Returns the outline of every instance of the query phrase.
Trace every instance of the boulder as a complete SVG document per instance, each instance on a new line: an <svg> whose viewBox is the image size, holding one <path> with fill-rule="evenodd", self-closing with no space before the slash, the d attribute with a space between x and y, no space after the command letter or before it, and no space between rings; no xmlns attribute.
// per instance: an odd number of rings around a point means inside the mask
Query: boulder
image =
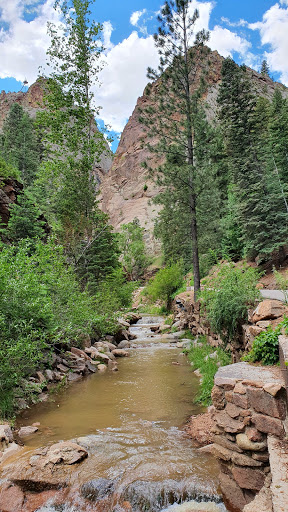
<svg viewBox="0 0 288 512"><path fill-rule="evenodd" d="M13 441L13 434L10 425L6 424L0 424L0 443L1 441L5 441L8 443L12 443Z"/></svg>
<svg viewBox="0 0 288 512"><path fill-rule="evenodd" d="M99 364L98 367L98 371L103 373L104 372L107 370L107 366L104 364Z"/></svg>
<svg viewBox="0 0 288 512"><path fill-rule="evenodd" d="M54 380L54 372L52 370L48 369L46 369L44 373L45 373L46 380L49 382L53 382Z"/></svg>
<svg viewBox="0 0 288 512"><path fill-rule="evenodd" d="M282 421L280 419L274 418L260 414L256 414L252 415L252 422L260 432L275 435L278 437L283 437L285 433Z"/></svg>
<svg viewBox="0 0 288 512"><path fill-rule="evenodd" d="M256 451L254 452L262 451L267 449L267 441L265 440L258 442L251 441L246 434L238 434L236 437L236 441L238 446L243 450L248 451Z"/></svg>
<svg viewBox="0 0 288 512"><path fill-rule="evenodd" d="M4 483L1 488L0 493L0 508L1 512L21 512L24 501L24 493L18 485L14 485L9 481Z"/></svg>
<svg viewBox="0 0 288 512"><path fill-rule="evenodd" d="M80 349L76 347L72 347L71 349L71 353L77 356L86 360L89 360L90 358L88 354L83 350ZM85 349L88 348L90 347L85 347Z"/></svg>
<svg viewBox="0 0 288 512"><path fill-rule="evenodd" d="M29 436L37 432L38 431L38 427L34 426L24 426L23 428L22 426L18 432L18 436L20 437L24 437Z"/></svg>
<svg viewBox="0 0 288 512"><path fill-rule="evenodd" d="M276 399L269 393L260 388L248 387L247 390L247 394L249 403L257 413L258 412L270 416L284 420L286 416L286 405L283 399Z"/></svg>
<svg viewBox="0 0 288 512"><path fill-rule="evenodd" d="M112 354L116 357L127 357L129 356L129 352L126 351L122 349L116 349L112 351Z"/></svg>
<svg viewBox="0 0 288 512"><path fill-rule="evenodd" d="M278 318L282 316L287 312L287 308L281 301L270 299L266 299L260 303L257 307L253 314L252 319L255 324L258 322L266 320L272 320Z"/></svg>
<svg viewBox="0 0 288 512"><path fill-rule="evenodd" d="M232 451L217 444L213 444L213 453L215 457L221 460L228 462L232 462L237 465L246 467L261 467L262 463L253 459L249 456L234 451Z"/></svg>
<svg viewBox="0 0 288 512"><path fill-rule="evenodd" d="M234 478L237 483L241 488L248 489L256 491L260 491L264 484L266 476L265 473L258 469L250 468L245 468L237 466L232 468L232 473Z"/></svg>
<svg viewBox="0 0 288 512"><path fill-rule="evenodd" d="M221 472L219 476L220 485L222 493L224 498L224 502L230 507L233 512L242 512L244 507L247 503L244 493L234 479L225 473Z"/></svg>
<svg viewBox="0 0 288 512"><path fill-rule="evenodd" d="M80 462L88 456L87 452L84 448L77 444L71 441L65 441L54 444L47 449L46 449L39 455L32 456L30 459L30 465L36 469L42 469L46 466L63 465L72 465Z"/></svg>
<svg viewBox="0 0 288 512"><path fill-rule="evenodd" d="M130 346L129 342L126 340L124 340L120 342L117 348L119 349L123 349L131 347ZM115 350L115 347L113 347L112 351Z"/></svg>
<svg viewBox="0 0 288 512"><path fill-rule="evenodd" d="M222 428L224 428L225 432L232 433L239 433L245 430L245 424L244 422L240 420L236 420L232 418L224 411L218 411L215 415L215 419L218 426Z"/></svg>

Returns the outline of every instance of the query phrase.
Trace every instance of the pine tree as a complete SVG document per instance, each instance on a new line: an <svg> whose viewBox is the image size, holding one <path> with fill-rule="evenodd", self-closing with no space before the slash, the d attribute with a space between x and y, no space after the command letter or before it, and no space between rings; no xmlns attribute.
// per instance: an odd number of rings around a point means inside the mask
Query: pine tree
<svg viewBox="0 0 288 512"><path fill-rule="evenodd" d="M261 71L260 71L262 75L270 78L270 70L266 59L265 58L262 62L261 67Z"/></svg>
<svg viewBox="0 0 288 512"><path fill-rule="evenodd" d="M21 172L21 180L26 187L31 185L36 177L36 174L40 163L41 147L37 140L34 124L32 120L19 104L14 103L11 107L4 124L1 140L0 150L4 158L13 166Z"/></svg>
<svg viewBox="0 0 288 512"><path fill-rule="evenodd" d="M248 256L252 258L258 257L265 259L274 250L284 245L287 235L288 217L279 184L270 166L271 154L265 143L265 124L267 127L267 110L264 103L257 107L256 100L252 93L251 86L247 78L245 66L239 67L230 59L226 59L223 64L221 85L218 99L220 106L220 118L225 136L225 141L230 163L230 179L235 188L236 207L239 217L239 223L243 236L244 247Z"/></svg>
<svg viewBox="0 0 288 512"><path fill-rule="evenodd" d="M157 168L156 174L165 187L185 188L184 201L189 212L189 234L192 241L194 284L195 299L200 288L199 254L198 243L197 208L197 189L196 185L197 165L195 149L195 132L196 128L194 120L198 107L199 93L195 93L200 87L201 63L203 66L203 57L208 55L209 51L203 44L209 38L205 30L195 36L194 31L199 14L197 10L190 17L191 0L166 0L158 18L159 24L158 32L154 36L155 43L160 57L160 63L158 71L148 68L148 77L153 81L158 80L157 86L150 86L146 87L146 93L151 96L151 106L140 112L140 119L146 127L147 136L154 137L154 142L148 145L149 150L159 155L159 159L167 158L165 163ZM159 140L155 146L155 136ZM193 48L188 48L195 41Z"/></svg>

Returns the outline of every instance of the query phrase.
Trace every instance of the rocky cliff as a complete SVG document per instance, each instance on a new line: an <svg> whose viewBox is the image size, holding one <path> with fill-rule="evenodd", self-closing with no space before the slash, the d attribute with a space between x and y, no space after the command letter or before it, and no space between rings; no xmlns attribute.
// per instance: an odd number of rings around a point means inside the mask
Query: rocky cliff
<svg viewBox="0 0 288 512"><path fill-rule="evenodd" d="M150 247L153 251L157 246L152 234L154 220L157 214L157 207L150 201L158 192L157 187L148 178L147 173L142 166L143 162L150 156L147 148L143 147L141 141L144 135L143 125L139 123L139 109L147 107L153 97L153 91L158 86L156 81L152 88L152 92L149 98L145 93L138 99L137 104L123 132L111 169L102 181L100 198L103 210L109 214L112 225L117 231L122 224L129 222L137 217L146 233L146 239L150 241ZM203 99L209 121L216 117L218 91L221 80L221 71L223 59L215 50L214 52L208 52L205 59L201 64L195 80L191 83L192 93L198 86L201 75L205 70L208 87ZM247 73L251 78L255 90L263 96L272 97L276 87L280 87L285 95L288 91L283 85L274 82L269 78L262 75L248 68ZM150 161L150 166L157 166L157 162L154 157Z"/></svg>
<svg viewBox="0 0 288 512"><path fill-rule="evenodd" d="M4 90L0 94L0 133L3 129L3 125L11 107L15 102L22 106L25 112L33 119L35 119L37 112L43 108L43 97L44 91L43 84L43 80L39 79L32 85L30 87L27 92L6 93ZM112 156L107 143L107 150L103 153L99 162L95 162L95 171L97 182L101 183L103 176L110 170L112 163ZM95 125L95 130L97 130L96 123Z"/></svg>

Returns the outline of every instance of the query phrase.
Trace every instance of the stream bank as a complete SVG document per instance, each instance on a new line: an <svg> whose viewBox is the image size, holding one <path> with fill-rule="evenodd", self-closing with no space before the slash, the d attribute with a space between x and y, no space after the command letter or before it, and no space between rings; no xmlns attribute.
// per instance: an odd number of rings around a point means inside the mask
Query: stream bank
<svg viewBox="0 0 288 512"><path fill-rule="evenodd" d="M2 463L1 477L0 509L6 512L63 511L122 511L139 512L164 510L174 504L176 510L226 511L218 491L218 469L214 458L195 449L185 435L182 428L190 414L203 412L202 408L193 404L193 399L198 389L198 378L194 375L177 345L177 332L172 335L155 335L151 328L160 320L147 316L129 330L138 338L132 341L135 348L127 348L130 356L119 361L119 372L96 373L69 386L69 394L62 389L55 397L55 402L43 403L23 412L18 421L18 427L40 422L38 433L25 439L25 447ZM176 504L183 507L177 509Z"/></svg>

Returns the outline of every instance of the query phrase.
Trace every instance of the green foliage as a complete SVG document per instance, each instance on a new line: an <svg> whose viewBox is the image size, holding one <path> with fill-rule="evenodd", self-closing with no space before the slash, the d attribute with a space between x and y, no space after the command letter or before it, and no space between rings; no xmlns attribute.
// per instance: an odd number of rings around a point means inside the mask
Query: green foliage
<svg viewBox="0 0 288 512"><path fill-rule="evenodd" d="M45 234L44 227L46 223L42 218L39 208L34 203L29 194L24 192L24 194L18 197L18 202L12 205L10 209L10 215L7 227L0 230L3 234L11 243L16 243L25 238L33 239L44 238Z"/></svg>
<svg viewBox="0 0 288 512"><path fill-rule="evenodd" d="M205 285L201 294L202 306L205 310L209 322L213 330L221 335L224 339L233 341L237 336L241 324L247 322L248 308L251 307L259 296L259 292L256 287L259 277L259 273L254 269L250 267L237 267L232 263L223 264L219 264L214 274L205 279Z"/></svg>
<svg viewBox="0 0 288 512"><path fill-rule="evenodd" d="M77 261L81 258L84 248L90 248L90 261L88 261L88 274L96 274L92 268L97 257L97 248L100 244L90 244L94 237L98 237L99 213L96 202L98 184L95 175L95 166L100 160L103 153L109 154L109 149L103 135L96 127L95 117L100 109L94 108L92 87L97 84L97 75L101 68L99 58L103 49L101 43L101 25L93 21L90 9L95 0L56 0L55 5L62 13L64 24L56 27L52 22L48 26L48 31L51 38L51 45L47 52L51 73L43 82L45 109L38 113L37 122L41 128L45 153L45 158L39 170L35 190L39 203L53 228L66 247L67 251L72 250L69 256ZM89 259L87 252L83 255Z"/></svg>
<svg viewBox="0 0 288 512"><path fill-rule="evenodd" d="M201 378L200 391L196 398L196 402L201 403L206 406L211 405L211 392L214 385L214 377L219 368L218 364L225 366L231 364L231 356L221 348L216 348L209 346L204 335L198 339L199 346L193 346L192 344L187 356L191 362L194 369L199 369L202 376ZM212 353L214 357L209 357Z"/></svg>
<svg viewBox="0 0 288 512"><path fill-rule="evenodd" d="M18 103L14 103L11 107L3 127L3 132L0 141L0 152L5 160L7 160L13 167L19 171L19 177L26 187L31 185L36 176L37 170L40 164L41 150L41 146L37 139L33 121Z"/></svg>
<svg viewBox="0 0 288 512"><path fill-rule="evenodd" d="M119 234L119 246L121 254L120 260L123 266L123 269L128 280L134 281L142 278L145 271L151 262L150 258L148 257L143 237L144 233L144 228L141 227L138 219L135 219L131 222L121 226L121 230Z"/></svg>
<svg viewBox="0 0 288 512"><path fill-rule="evenodd" d="M243 361L256 362L261 362L265 365L276 365L279 361L279 343L278 338L281 333L281 329L282 325L280 324L274 329L270 326L256 337L253 342L252 349L247 355L243 357Z"/></svg>
<svg viewBox="0 0 288 512"><path fill-rule="evenodd" d="M224 61L222 71L222 80L218 100L220 111L219 115L228 158L229 172L229 180L233 188L235 215L229 206L226 227L231 234L239 232L245 253L249 258L267 260L272 252L285 244L288 233L287 222L288 214L283 195L283 188L275 170L274 153L276 145L271 144L269 129L270 109L269 102L263 98L256 99L245 66L239 67L229 58ZM281 141L285 143L283 135Z"/></svg>
<svg viewBox="0 0 288 512"><path fill-rule="evenodd" d="M32 249L30 240L23 240L18 247L2 245L0 253L0 362L0 407L4 415L13 409L15 388L19 385L22 379L30 375L36 368L40 368L44 350L51 348L57 343L66 344L76 344L82 333L102 332L103 320L101 313L97 311L97 301L86 292L81 291L72 267L67 266L62 247L57 245L51 241L46 244L40 242L34 243Z"/></svg>
<svg viewBox="0 0 288 512"><path fill-rule="evenodd" d="M197 203L199 190L196 181L201 165L198 159L198 144L200 140L197 136L202 131L201 117L203 113L199 101L202 83L197 92L193 94L191 80L196 76L199 59L206 58L209 62L209 49L203 45L209 38L205 30L195 34L195 25L200 14L196 9L190 17L191 0L177 2L166 0L158 17L159 26L154 39L160 58L158 70L148 69L148 78L152 81L159 80L156 88L149 84L144 92L152 98L148 107L141 110L139 120L143 123L146 134L145 144L151 153L156 153L164 163L156 169L150 169L153 179L159 183L163 191L157 198L157 202L164 206L160 214L157 226L158 233L163 242L166 262L171 261L175 262L182 257L186 267L186 259L190 258L187 268L191 268L191 256L193 261L194 284L195 296L200 287L200 279L198 246ZM153 142L147 144L147 138L153 138ZM189 48L194 41L194 46Z"/></svg>
<svg viewBox="0 0 288 512"><path fill-rule="evenodd" d="M168 310L171 303L172 297L175 292L182 286L183 282L183 269L181 263L175 263L177 264L172 264L162 269L157 273L155 277L150 280L148 284L146 289L146 293L150 300L155 302L159 300L163 301Z"/></svg>
<svg viewBox="0 0 288 512"><path fill-rule="evenodd" d="M120 252L118 244L118 238L109 222L108 216L101 211L99 207L95 207L91 215L92 226L91 232L88 240L84 242L79 235L78 239L75 238L75 233L71 238L66 236L66 242L65 246L68 254L73 255L78 276L81 281L82 287L88 286L90 293L96 293L99 282L119 268L119 264L118 257Z"/></svg>
<svg viewBox="0 0 288 512"><path fill-rule="evenodd" d="M0 179L4 179L11 178L18 180L20 179L20 174L18 170L9 163L0 155Z"/></svg>

